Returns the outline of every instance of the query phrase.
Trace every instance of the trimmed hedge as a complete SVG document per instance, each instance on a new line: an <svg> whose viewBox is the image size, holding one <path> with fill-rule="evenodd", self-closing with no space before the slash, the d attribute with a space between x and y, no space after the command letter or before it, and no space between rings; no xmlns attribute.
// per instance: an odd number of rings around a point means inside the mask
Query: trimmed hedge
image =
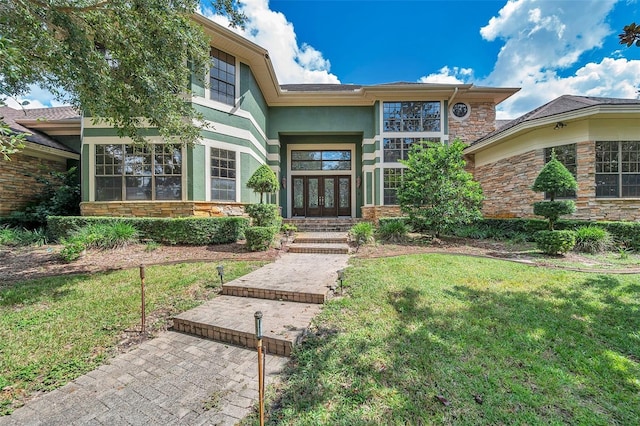
<svg viewBox="0 0 640 426"><path fill-rule="evenodd" d="M538 249L547 254L553 255L558 254L563 254L573 249L576 242L575 231L567 230L545 230L543 231L538 231L535 235L536 244Z"/></svg>
<svg viewBox="0 0 640 426"><path fill-rule="evenodd" d="M246 245L247 249L251 251L264 251L269 248L278 230L278 228L274 226L253 226L245 229Z"/></svg>
<svg viewBox="0 0 640 426"><path fill-rule="evenodd" d="M99 223L109 224L119 222L123 222L131 225L140 233L140 238L166 244L195 245L223 244L235 242L243 238L245 230L248 226L249 220L243 217L215 217L152 218L142 217L90 217L68 216L50 216L48 220L48 235L50 240L59 240L70 236L72 232L88 224Z"/></svg>

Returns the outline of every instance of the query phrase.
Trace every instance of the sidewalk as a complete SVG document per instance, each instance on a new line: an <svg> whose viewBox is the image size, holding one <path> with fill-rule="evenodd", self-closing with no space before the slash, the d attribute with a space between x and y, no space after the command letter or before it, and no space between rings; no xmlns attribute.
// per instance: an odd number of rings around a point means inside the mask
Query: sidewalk
<svg viewBox="0 0 640 426"><path fill-rule="evenodd" d="M35 398L9 416L0 417L0 425L233 425L250 413L257 401L258 392L257 375L257 351L173 331L168 331L153 339L145 342L130 352L117 356L106 364L58 389ZM296 287L305 282L311 287L326 286L328 281L335 281L336 268L347 266L348 255L302 254L287 253L275 262L228 284L256 285L265 288L272 282L279 290L287 279L295 282ZM266 355L266 385L276 381L288 361L287 357ZM299 303L299 311L289 308L293 315L300 315L309 310L309 303Z"/></svg>

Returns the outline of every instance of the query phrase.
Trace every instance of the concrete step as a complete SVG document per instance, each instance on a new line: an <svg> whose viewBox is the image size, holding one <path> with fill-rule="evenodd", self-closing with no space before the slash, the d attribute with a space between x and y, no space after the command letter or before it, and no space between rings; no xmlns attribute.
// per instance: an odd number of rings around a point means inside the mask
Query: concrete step
<svg viewBox="0 0 640 426"><path fill-rule="evenodd" d="M317 233L311 232L305 232L301 233L297 233L294 238L294 243L303 244L344 244L348 243L348 236L346 232L321 232Z"/></svg>
<svg viewBox="0 0 640 426"><path fill-rule="evenodd" d="M319 313L322 306L318 304L290 302L229 296L220 296L198 307L175 316L173 320L173 330L243 347L256 348L254 312L261 311L263 315L263 348L267 353L284 356L290 356L292 349L303 337L313 317Z"/></svg>
<svg viewBox="0 0 640 426"><path fill-rule="evenodd" d="M361 221L361 219L355 218L287 218L282 221L287 224L295 225L300 232L347 232L352 226Z"/></svg>
<svg viewBox="0 0 640 426"><path fill-rule="evenodd" d="M332 243L334 244L320 243L298 243L296 242L289 245L288 248L289 253L305 253L328 254L349 254L349 247L346 243L340 244Z"/></svg>

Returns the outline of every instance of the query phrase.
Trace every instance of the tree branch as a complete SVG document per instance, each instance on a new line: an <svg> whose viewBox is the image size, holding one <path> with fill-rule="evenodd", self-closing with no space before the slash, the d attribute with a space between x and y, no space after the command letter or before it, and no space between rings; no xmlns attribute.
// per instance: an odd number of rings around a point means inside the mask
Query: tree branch
<svg viewBox="0 0 640 426"><path fill-rule="evenodd" d="M110 0L104 0L90 5L79 7L81 6L69 6L71 5L63 6L57 6L38 0L23 0L34 5L44 8L64 13L73 12L86 12L100 9L104 6L110 3Z"/></svg>

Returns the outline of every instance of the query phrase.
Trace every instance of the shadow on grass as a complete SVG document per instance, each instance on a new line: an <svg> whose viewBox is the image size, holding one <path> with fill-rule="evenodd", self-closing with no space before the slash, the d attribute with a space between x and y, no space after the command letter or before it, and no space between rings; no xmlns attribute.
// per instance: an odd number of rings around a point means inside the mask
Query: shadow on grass
<svg viewBox="0 0 640 426"><path fill-rule="evenodd" d="M372 284L371 297L356 294L354 303L337 301L327 307L333 314L321 325L337 332L323 332L307 341L295 354L284 390L271 409L271 424L369 424L536 424L545 423L596 424L633 424L640 416L640 321L637 285L622 283L619 278L604 275L590 276L582 275L567 285L540 284L527 291L519 289L500 289L489 280L484 286L465 285L458 282L433 291L427 280L396 287ZM460 268L471 267L469 258L455 263Z"/></svg>

